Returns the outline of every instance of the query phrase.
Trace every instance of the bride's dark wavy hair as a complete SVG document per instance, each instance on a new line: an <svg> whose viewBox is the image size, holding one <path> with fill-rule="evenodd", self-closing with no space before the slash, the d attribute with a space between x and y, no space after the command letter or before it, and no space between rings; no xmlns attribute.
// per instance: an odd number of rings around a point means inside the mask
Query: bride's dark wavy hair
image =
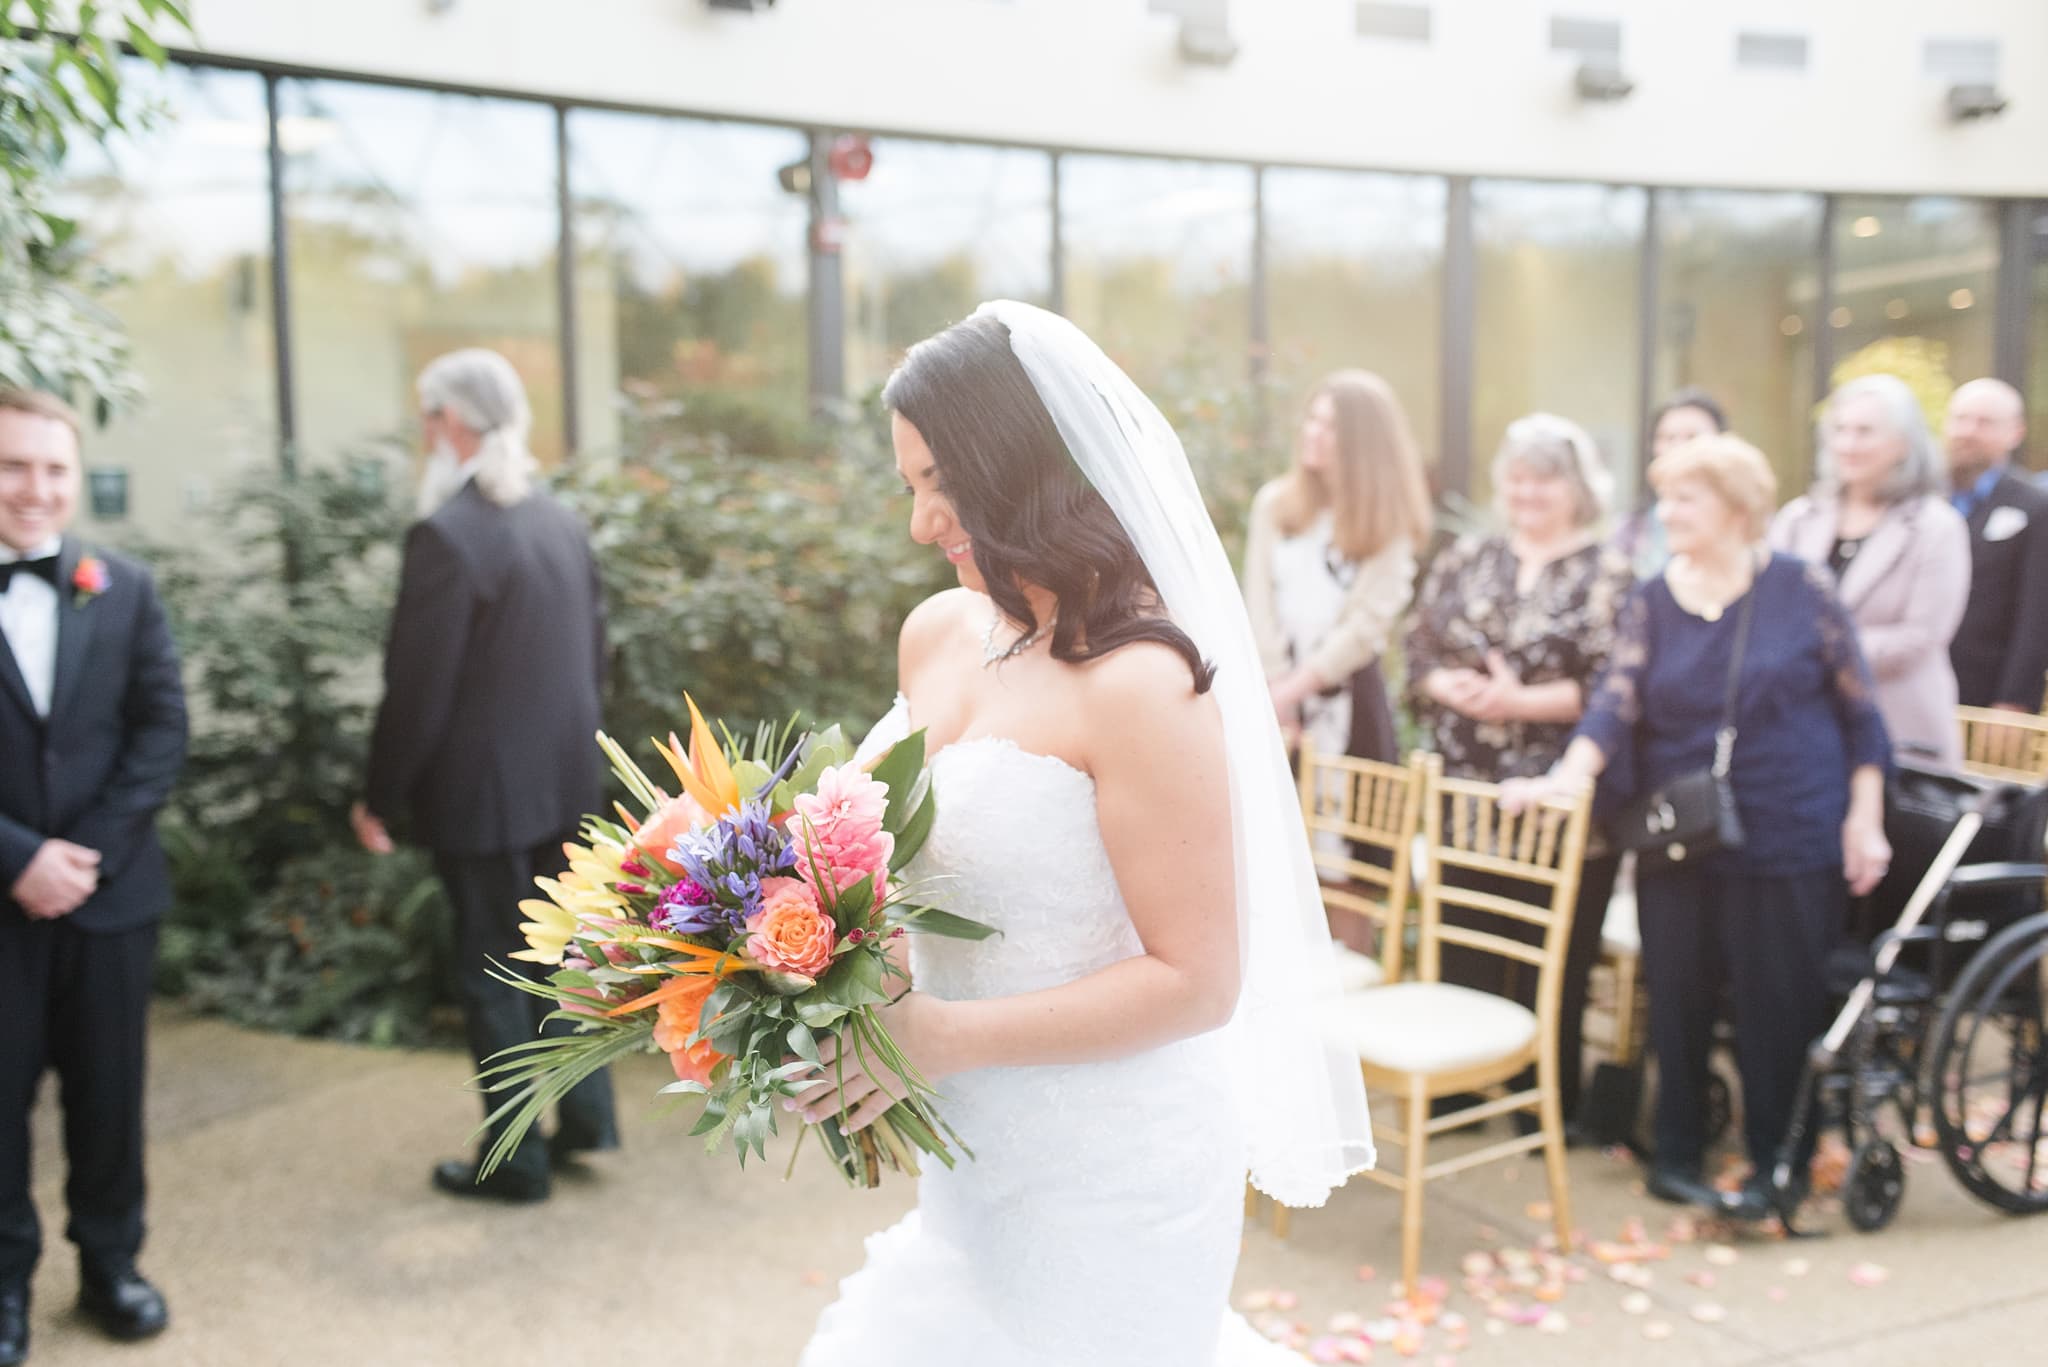
<svg viewBox="0 0 2048 1367"><path fill-rule="evenodd" d="M915 427L933 453L942 489L972 543L973 556L991 598L1006 615L1035 631L1039 623L1018 581L1044 587L1057 601L1050 648L1053 658L1070 664L1094 660L1135 642L1156 640L1187 661L1197 693L1208 691L1215 673L1190 637L1163 614L1155 584L1115 514L1081 471L1011 346L1007 327L991 316L961 321L912 348L883 391L884 403Z"/></svg>

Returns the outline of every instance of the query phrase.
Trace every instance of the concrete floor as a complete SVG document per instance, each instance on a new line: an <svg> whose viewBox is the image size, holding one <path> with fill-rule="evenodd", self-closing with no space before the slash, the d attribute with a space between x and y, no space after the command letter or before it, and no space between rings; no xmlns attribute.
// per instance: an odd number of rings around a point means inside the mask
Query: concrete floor
<svg viewBox="0 0 2048 1367"><path fill-rule="evenodd" d="M361 1367L365 1364L736 1367L792 1363L839 1277L859 1264L862 1237L894 1220L912 1197L909 1185L851 1194L819 1163L801 1164L794 1179L709 1157L646 1103L667 1072L652 1058L620 1070L627 1146L562 1181L547 1206L503 1209L438 1197L426 1185L432 1161L461 1152L476 1110L456 1054L386 1052L261 1035L165 1012L157 1023L152 1097L152 1234L142 1265L170 1297L174 1327L159 1341L127 1348L102 1341L72 1315L74 1261L60 1234L62 1166L49 1095L38 1117L38 1193L51 1247L35 1283L33 1362L43 1367ZM1399 1230L1393 1193L1359 1181L1321 1211L1297 1213L1288 1241L1248 1226L1238 1296L1259 1317L1300 1323L1313 1341L1337 1323L1323 1360L1364 1361L1354 1324L1379 1341L1372 1360L1449 1364L1802 1364L1814 1367L2048 1362L2048 1221L2014 1221L1972 1201L1938 1162L1910 1164L1905 1209L1890 1231L1861 1236L1831 1217L1832 1237L1798 1243L1672 1238L1672 1211L1644 1198L1632 1164L1592 1153L1573 1155L1577 1223L1589 1242L1622 1240L1637 1219L1669 1257L1622 1263L1625 1285L1591 1251L1574 1255L1554 1303L1521 1288L1492 1291L1501 1263L1525 1263L1543 1227L1541 1164L1524 1162L1467 1173L1430 1188L1426 1265L1450 1285L1433 1324L1405 1329L1388 1315Z"/></svg>

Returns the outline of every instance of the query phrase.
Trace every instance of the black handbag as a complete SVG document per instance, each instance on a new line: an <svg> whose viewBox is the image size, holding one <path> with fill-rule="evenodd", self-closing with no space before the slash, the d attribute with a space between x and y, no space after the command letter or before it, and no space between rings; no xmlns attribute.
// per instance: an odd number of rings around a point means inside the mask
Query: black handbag
<svg viewBox="0 0 2048 1367"><path fill-rule="evenodd" d="M1715 758L1711 767L1683 774L1644 797L1632 801L1609 822L1608 833L1612 846L1637 852L1639 862L1675 864L1719 850L1739 849L1744 843L1744 832L1728 775L1737 734L1736 721L1739 679L1749 634L1751 616L1757 594L1754 582L1740 610L1734 647L1728 671L1722 724L1716 734Z"/></svg>

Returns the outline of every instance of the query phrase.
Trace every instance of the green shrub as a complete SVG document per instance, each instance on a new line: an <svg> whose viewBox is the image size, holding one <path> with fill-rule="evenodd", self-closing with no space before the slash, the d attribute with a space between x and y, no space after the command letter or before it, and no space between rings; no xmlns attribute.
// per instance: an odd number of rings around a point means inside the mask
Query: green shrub
<svg viewBox="0 0 2048 1367"><path fill-rule="evenodd" d="M437 881L423 856L408 850L383 858L338 845L289 861L251 901L232 936L204 933L175 921L166 929L165 949L177 949L180 991L188 1004L250 1026L385 1045L419 1044L430 1038L435 1005L448 999L445 987L451 959L451 926Z"/></svg>

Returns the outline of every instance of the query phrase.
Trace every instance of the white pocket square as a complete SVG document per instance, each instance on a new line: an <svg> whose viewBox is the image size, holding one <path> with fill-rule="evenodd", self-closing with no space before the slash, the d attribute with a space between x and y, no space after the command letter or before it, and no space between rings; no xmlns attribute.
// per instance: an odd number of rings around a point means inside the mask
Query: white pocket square
<svg viewBox="0 0 2048 1367"><path fill-rule="evenodd" d="M2011 506L2002 506L1991 511L1984 526L1983 536L1986 541L1996 542L2009 539L2024 529L2029 524L2029 516L2024 510Z"/></svg>

